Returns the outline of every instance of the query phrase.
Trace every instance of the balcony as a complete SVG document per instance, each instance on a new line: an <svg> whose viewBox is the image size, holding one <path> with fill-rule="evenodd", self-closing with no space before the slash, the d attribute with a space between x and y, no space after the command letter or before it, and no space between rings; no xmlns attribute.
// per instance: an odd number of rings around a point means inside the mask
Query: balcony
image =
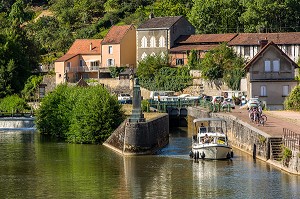
<svg viewBox="0 0 300 199"><path fill-rule="evenodd" d="M81 72L98 72L99 70L99 66L74 66L76 67L71 67L69 71L68 69L68 72L74 72L72 73Z"/></svg>

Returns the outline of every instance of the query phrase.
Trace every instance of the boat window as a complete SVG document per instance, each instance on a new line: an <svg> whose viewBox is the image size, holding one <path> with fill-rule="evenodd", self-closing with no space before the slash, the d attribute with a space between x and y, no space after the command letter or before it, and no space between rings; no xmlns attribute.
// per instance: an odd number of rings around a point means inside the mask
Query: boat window
<svg viewBox="0 0 300 199"><path fill-rule="evenodd" d="M216 127L208 127L208 132L214 132L215 128Z"/></svg>
<svg viewBox="0 0 300 199"><path fill-rule="evenodd" d="M206 131L206 127L200 127L200 133L205 133Z"/></svg>
<svg viewBox="0 0 300 199"><path fill-rule="evenodd" d="M223 132L222 127L216 127L216 132L224 133Z"/></svg>

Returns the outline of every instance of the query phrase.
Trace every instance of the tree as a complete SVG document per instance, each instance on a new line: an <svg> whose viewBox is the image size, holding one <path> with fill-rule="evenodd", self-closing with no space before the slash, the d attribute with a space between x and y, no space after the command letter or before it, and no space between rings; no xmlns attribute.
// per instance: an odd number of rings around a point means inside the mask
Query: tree
<svg viewBox="0 0 300 199"><path fill-rule="evenodd" d="M104 141L108 138L115 128L117 128L124 119L124 114L115 96L111 96L103 86L83 87L79 87L63 85L59 85L55 90L44 98L38 111L36 117L37 128L41 134L49 135L61 138L69 142L76 143L100 143Z"/></svg>
<svg viewBox="0 0 300 199"><path fill-rule="evenodd" d="M296 86L291 92L284 102L284 106L286 110L289 110L300 111L300 86Z"/></svg>
<svg viewBox="0 0 300 199"><path fill-rule="evenodd" d="M39 76L34 75L30 76L27 80L23 90L21 92L24 99L29 100L36 94L37 90L39 87L39 86L43 79L43 76Z"/></svg>
<svg viewBox="0 0 300 199"><path fill-rule="evenodd" d="M189 69L186 67L171 68L169 64L168 56L163 57L159 55L153 56L148 56L144 59L140 61L138 67L137 74L139 78L141 86L150 90L166 90L181 91L185 88L192 84L192 79L189 74Z"/></svg>
<svg viewBox="0 0 300 199"><path fill-rule="evenodd" d="M222 79L231 89L235 90L239 90L239 86L241 78L243 77L245 73L243 68L244 66L244 60L236 55L232 48L226 47L228 46L224 43L206 53L204 59L201 61L200 66L201 73L203 78L213 81L218 79Z"/></svg>
<svg viewBox="0 0 300 199"><path fill-rule="evenodd" d="M238 19L243 11L243 6L241 5L239 0L193 0L194 3L190 12L188 16L189 21L194 25L198 33L220 33L239 32L241 25Z"/></svg>

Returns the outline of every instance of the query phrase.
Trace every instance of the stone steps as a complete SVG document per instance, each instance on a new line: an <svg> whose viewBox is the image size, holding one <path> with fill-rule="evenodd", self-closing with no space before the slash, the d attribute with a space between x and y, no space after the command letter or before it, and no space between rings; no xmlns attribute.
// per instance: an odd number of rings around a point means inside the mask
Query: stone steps
<svg viewBox="0 0 300 199"><path fill-rule="evenodd" d="M271 159L279 161L282 159L282 138L280 137L281 138L277 137L279 138L270 138L271 155Z"/></svg>

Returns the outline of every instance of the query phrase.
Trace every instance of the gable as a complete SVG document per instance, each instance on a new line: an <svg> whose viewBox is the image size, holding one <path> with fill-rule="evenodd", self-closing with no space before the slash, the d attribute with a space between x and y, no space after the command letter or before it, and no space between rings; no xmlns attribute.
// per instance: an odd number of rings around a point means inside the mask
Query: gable
<svg viewBox="0 0 300 199"><path fill-rule="evenodd" d="M287 62L292 66L294 67L293 69L297 68L298 66L294 61L289 58L277 45L272 42L269 42L267 45L262 48L260 52L255 55L247 64L245 67L245 71L249 71L250 67L251 67L258 62L260 62L263 60L269 59L272 60L278 59L282 61Z"/></svg>

